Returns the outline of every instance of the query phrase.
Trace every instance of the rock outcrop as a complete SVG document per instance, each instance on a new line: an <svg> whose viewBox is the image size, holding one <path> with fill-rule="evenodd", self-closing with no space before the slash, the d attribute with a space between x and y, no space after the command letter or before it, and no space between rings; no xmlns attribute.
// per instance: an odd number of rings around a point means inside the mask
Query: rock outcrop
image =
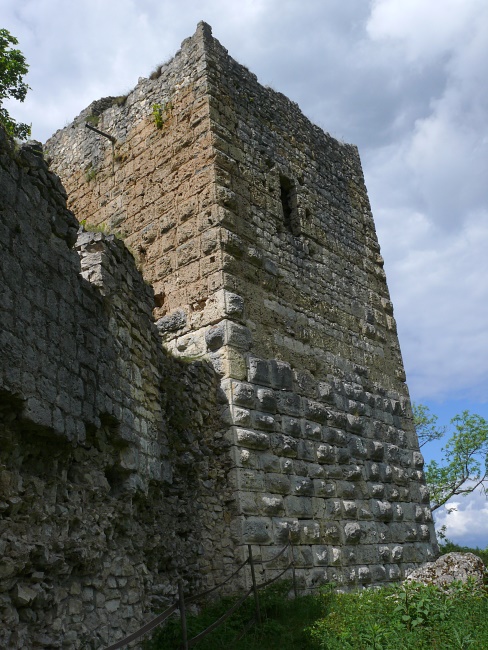
<svg viewBox="0 0 488 650"><path fill-rule="evenodd" d="M455 581L460 581L466 584L470 578L476 585L481 586L483 585L486 573L486 569L482 560L477 556L471 553L452 552L441 556L434 562L427 563L414 570L408 574L406 581L412 581L424 584L431 584L443 588L447 588Z"/></svg>

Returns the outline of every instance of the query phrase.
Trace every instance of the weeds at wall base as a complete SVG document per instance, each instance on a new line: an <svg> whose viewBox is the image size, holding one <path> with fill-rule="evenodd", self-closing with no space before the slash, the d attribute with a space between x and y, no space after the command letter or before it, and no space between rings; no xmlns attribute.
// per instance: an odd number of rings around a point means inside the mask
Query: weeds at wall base
<svg viewBox="0 0 488 650"><path fill-rule="evenodd" d="M336 650L484 650L488 647L488 594L486 589L457 583L449 595L437 587L408 583L347 593L335 593L333 584L322 588L320 595L303 596L295 600L287 599L290 583L284 582L262 591L261 605L263 614L263 624L252 628L241 640L235 641L253 613L253 603L251 598L224 625L198 644L199 650ZM174 619L144 644L144 650L170 650L179 647L181 636L179 621ZM218 618L233 603L230 597L207 606L199 615L188 617L189 634L195 635Z"/></svg>
<svg viewBox="0 0 488 650"><path fill-rule="evenodd" d="M327 608L327 614L308 629L311 643L309 647L321 650L472 650L485 650L488 646L488 590L469 584L453 583L450 594L432 585L424 586L412 582L378 589L370 589L348 594L334 594Z"/></svg>
<svg viewBox="0 0 488 650"><path fill-rule="evenodd" d="M322 602L317 596L305 596L294 600L286 598L292 586L290 581L284 581L260 592L260 604L263 623L259 626L253 626L242 639L237 641L245 626L254 615L254 600L250 598L220 627L196 645L199 650L222 650L230 648L234 650L297 650L311 648L309 634L304 629L313 623L321 614ZM228 597L206 606L198 615L188 616L187 621L189 636L194 636L218 619L238 598ZM179 620L174 618L166 627L158 631L151 640L144 643L143 650L175 650L181 641L181 632Z"/></svg>

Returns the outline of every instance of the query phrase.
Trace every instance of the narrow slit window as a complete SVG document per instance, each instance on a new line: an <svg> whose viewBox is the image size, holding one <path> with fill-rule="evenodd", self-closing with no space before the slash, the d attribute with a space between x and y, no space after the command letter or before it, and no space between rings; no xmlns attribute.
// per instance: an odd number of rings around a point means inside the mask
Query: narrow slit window
<svg viewBox="0 0 488 650"><path fill-rule="evenodd" d="M294 183L288 178L280 174L280 190L284 224L294 235L299 235L299 229L297 209L297 202L296 189Z"/></svg>

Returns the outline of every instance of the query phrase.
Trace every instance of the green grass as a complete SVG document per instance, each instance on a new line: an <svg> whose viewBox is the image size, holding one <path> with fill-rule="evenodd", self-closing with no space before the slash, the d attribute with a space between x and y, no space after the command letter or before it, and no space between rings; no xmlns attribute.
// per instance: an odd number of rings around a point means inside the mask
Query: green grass
<svg viewBox="0 0 488 650"><path fill-rule="evenodd" d="M311 647L309 634L306 628L314 622L322 614L323 600L312 595L290 601L287 596L291 586L289 582L285 581L259 592L262 625L252 627L240 642L235 641L254 614L254 601L251 595L245 602L223 625L212 632L195 646L199 650L265 650L305 650ZM187 623L189 637L193 637L220 617L237 599L233 598L226 598L206 607L199 616L188 616ZM176 650L181 642L181 629L178 619L172 619L167 626L157 632L152 639L143 646L145 650Z"/></svg>
<svg viewBox="0 0 488 650"><path fill-rule="evenodd" d="M287 598L291 586L289 582L284 582L259 592L263 623L259 626L253 626L240 641L235 641L254 614L254 602L251 596L224 624L195 646L199 650L373 650L486 650L488 646L488 587L477 587L472 583L465 585L456 582L448 594L437 587L408 583L368 589L345 594L335 592L333 584L324 587L320 594L291 600ZM189 638L193 637L218 619L237 599L227 598L207 606L198 616L188 616ZM180 647L181 635L179 620L175 618L144 645L145 650L174 650ZM476 553L486 562L488 550L472 549L457 546L449 542L442 547L443 552L459 551Z"/></svg>

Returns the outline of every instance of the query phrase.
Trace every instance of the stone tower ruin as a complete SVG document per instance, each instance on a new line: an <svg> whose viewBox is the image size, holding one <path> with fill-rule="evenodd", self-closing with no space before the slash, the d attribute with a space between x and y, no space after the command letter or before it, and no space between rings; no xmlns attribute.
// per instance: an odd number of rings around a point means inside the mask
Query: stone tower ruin
<svg viewBox="0 0 488 650"><path fill-rule="evenodd" d="M222 554L237 562L247 543L266 561L292 537L300 583L305 589L330 580L346 587L401 580L406 570L433 557L436 541L392 308L357 148L334 139L310 122L287 97L259 84L254 75L230 57L203 22L171 60L158 68L125 97L108 97L92 103L71 125L57 132L46 144L52 170L60 177L68 196L68 206L86 228L119 235L135 257L144 279L154 290L154 320L166 349L190 365L200 359L218 378L220 423L214 434L225 443L225 484L210 484L230 496L215 505L212 516L223 525L225 548L219 548L219 537L204 540L207 556ZM90 255L83 242L105 239L102 234L82 233L78 246L87 266ZM196 372L190 388L200 395L209 389ZM85 127L86 123L111 137L112 141ZM217 570L208 562L207 577Z"/></svg>
<svg viewBox="0 0 488 650"><path fill-rule="evenodd" d="M47 145L77 218L122 234L139 259L144 277L155 289L155 317L168 349L180 356L209 359L219 376L228 401L228 438L232 445L232 483L238 497L239 514L232 523L236 538L259 546L266 559L293 533L308 581L325 576L338 582L364 583L400 579L406 566L429 559L434 534L395 323L357 148L337 141L312 124L287 97L259 84L255 76L231 58L202 22L193 37L185 41L175 58L140 83L125 100L111 98L92 104L72 126L54 135ZM117 139L113 161L110 143L84 128L88 118Z"/></svg>

